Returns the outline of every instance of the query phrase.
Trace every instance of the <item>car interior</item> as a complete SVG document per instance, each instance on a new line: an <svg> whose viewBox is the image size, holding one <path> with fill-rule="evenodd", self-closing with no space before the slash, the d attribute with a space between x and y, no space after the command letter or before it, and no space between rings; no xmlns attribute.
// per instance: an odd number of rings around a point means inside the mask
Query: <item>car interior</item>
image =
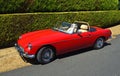
<svg viewBox="0 0 120 76"><path fill-rule="evenodd" d="M80 33L87 32L88 32L88 25L82 24L78 30L77 32L82 32Z"/></svg>
<svg viewBox="0 0 120 76"><path fill-rule="evenodd" d="M72 24L71 24L70 28L66 31L71 34L74 33L78 32L83 33L84 32L88 32L89 28L88 25L83 24L79 25L74 23Z"/></svg>
<svg viewBox="0 0 120 76"><path fill-rule="evenodd" d="M91 32L97 31L96 30L94 27L90 27L88 23L82 22L76 22L71 24L70 23L70 27L62 27L63 30L66 30L64 31L70 34L77 33Z"/></svg>
<svg viewBox="0 0 120 76"><path fill-rule="evenodd" d="M78 27L76 32L81 32L79 33L87 32L90 31L88 32L92 32L96 31L96 28L92 27L89 26L89 24L82 22L75 22L75 23L77 26Z"/></svg>
<svg viewBox="0 0 120 76"><path fill-rule="evenodd" d="M71 34L76 32L77 30L77 25L75 24L71 24L70 28L66 31Z"/></svg>

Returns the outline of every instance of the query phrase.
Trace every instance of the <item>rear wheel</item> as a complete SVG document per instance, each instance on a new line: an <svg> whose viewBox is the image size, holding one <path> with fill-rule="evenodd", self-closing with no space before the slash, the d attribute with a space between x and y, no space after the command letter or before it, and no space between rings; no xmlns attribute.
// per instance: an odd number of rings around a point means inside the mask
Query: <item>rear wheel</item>
<svg viewBox="0 0 120 76"><path fill-rule="evenodd" d="M99 49L103 47L104 45L104 38L101 37L97 39L94 45L95 50L96 49Z"/></svg>
<svg viewBox="0 0 120 76"><path fill-rule="evenodd" d="M38 63L45 64L46 64L50 62L55 58L55 54L54 49L48 46L44 46L46 47L42 47L38 52L36 56L36 58L38 62Z"/></svg>

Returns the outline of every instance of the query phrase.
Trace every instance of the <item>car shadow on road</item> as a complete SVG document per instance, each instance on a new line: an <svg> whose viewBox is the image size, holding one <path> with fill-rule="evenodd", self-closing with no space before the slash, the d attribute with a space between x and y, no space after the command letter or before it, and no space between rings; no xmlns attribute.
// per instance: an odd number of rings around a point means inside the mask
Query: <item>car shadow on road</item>
<svg viewBox="0 0 120 76"><path fill-rule="evenodd" d="M94 48L90 47L88 48L82 49L73 51L68 53L57 56L53 61L57 59L61 59L72 56L84 53L94 50L92 49ZM38 62L34 59L27 59L27 63L28 62L34 65L39 65L39 63L36 63ZM103 48L109 45L110 45L112 44L107 42L105 43Z"/></svg>
<svg viewBox="0 0 120 76"><path fill-rule="evenodd" d="M72 56L84 53L94 50L94 48L90 47L88 48L83 49L72 51L74 52L71 52L57 56L57 59L60 59ZM103 48L109 45L111 45L111 43L106 42L105 41L104 46Z"/></svg>
<svg viewBox="0 0 120 76"><path fill-rule="evenodd" d="M91 48L88 48L77 50L67 53L57 56L58 59L62 59L68 57L80 54L91 51L92 50L94 49L90 47Z"/></svg>

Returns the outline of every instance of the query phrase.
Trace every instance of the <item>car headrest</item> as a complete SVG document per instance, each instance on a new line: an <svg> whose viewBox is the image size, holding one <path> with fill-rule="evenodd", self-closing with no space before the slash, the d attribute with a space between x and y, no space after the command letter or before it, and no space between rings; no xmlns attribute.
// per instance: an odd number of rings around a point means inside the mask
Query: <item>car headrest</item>
<svg viewBox="0 0 120 76"><path fill-rule="evenodd" d="M88 26L83 24L79 27L81 28L79 29L88 30Z"/></svg>

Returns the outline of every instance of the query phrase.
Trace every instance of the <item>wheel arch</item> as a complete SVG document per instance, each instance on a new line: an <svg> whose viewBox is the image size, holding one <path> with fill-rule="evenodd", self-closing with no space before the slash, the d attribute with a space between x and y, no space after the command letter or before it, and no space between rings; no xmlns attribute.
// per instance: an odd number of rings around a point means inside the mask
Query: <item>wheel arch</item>
<svg viewBox="0 0 120 76"><path fill-rule="evenodd" d="M49 47L53 49L53 51L55 54L56 56L56 48L54 46L50 44L45 44L47 45L43 45L37 50L36 54L37 56L38 51L43 47Z"/></svg>
<svg viewBox="0 0 120 76"><path fill-rule="evenodd" d="M106 40L106 37L105 36L101 36L96 39L97 40L99 38L104 38L102 39Z"/></svg>

